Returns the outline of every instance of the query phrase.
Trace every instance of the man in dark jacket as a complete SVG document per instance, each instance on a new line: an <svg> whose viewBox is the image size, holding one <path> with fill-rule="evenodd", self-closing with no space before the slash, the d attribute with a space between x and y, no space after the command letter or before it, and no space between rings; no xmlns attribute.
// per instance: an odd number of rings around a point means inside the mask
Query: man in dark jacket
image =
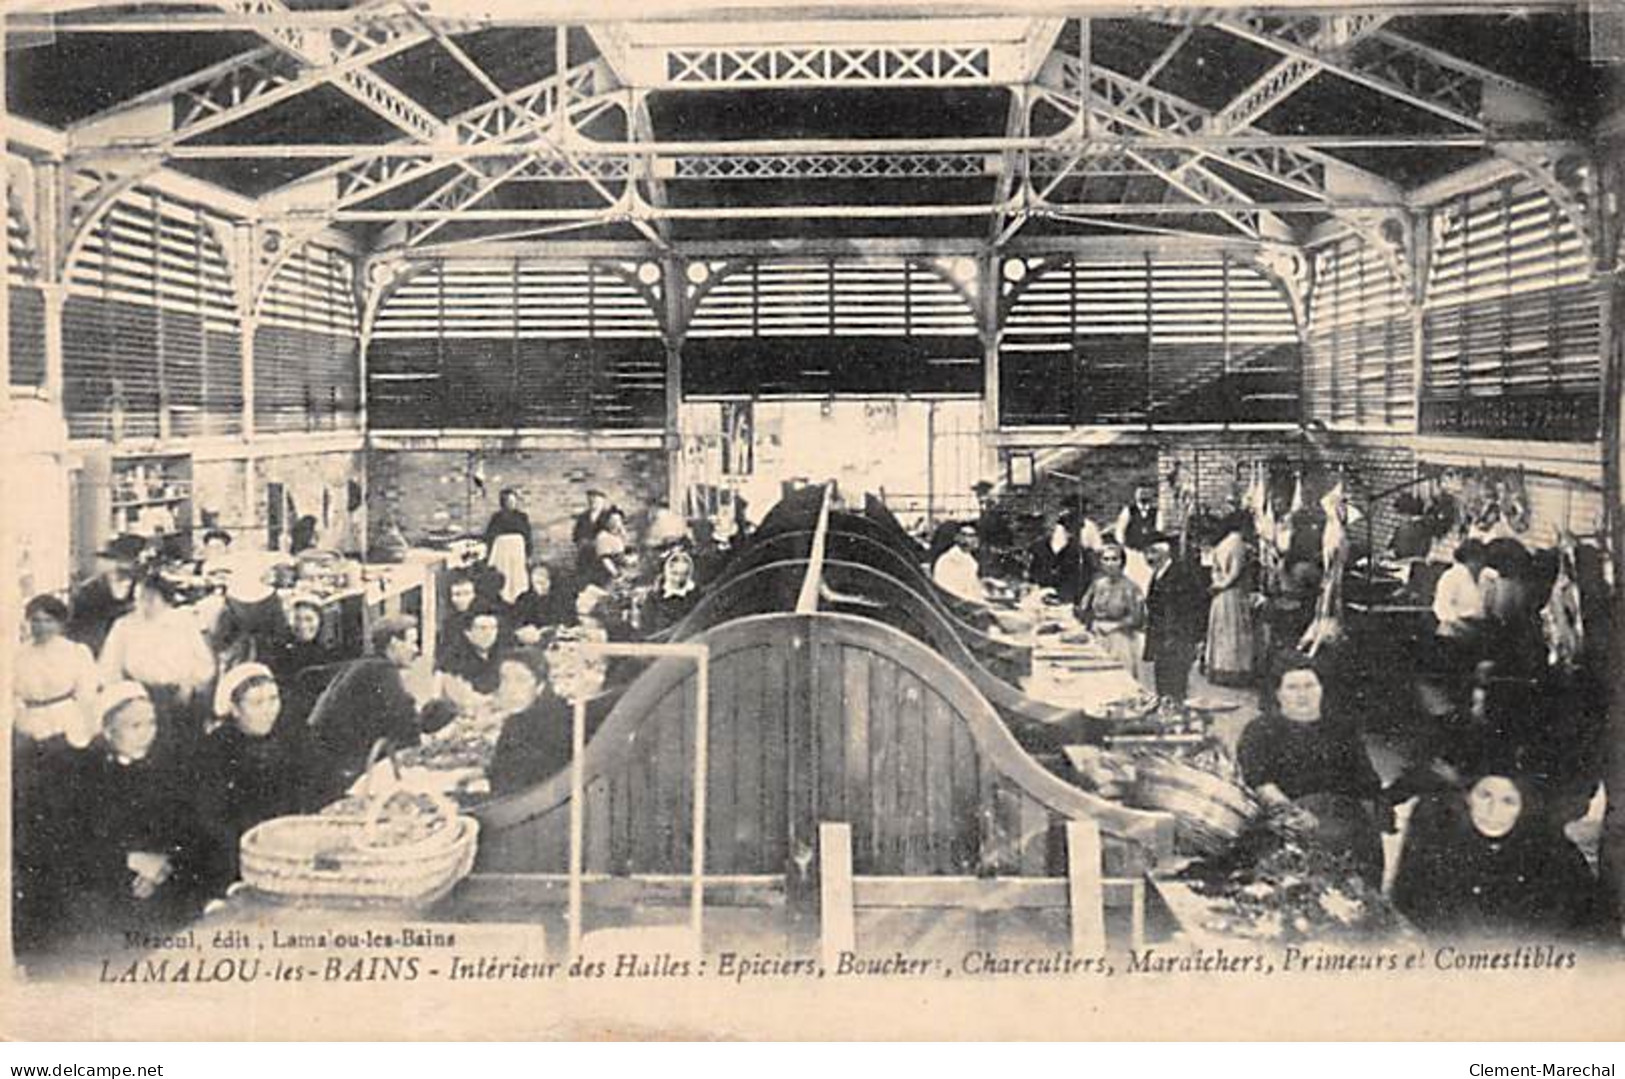
<svg viewBox="0 0 1625 1079"><path fill-rule="evenodd" d="M371 748L380 737L396 748L417 745L421 734L438 730L456 717L456 707L444 699L431 700L420 708L402 678L419 657L418 630L414 620L401 616L383 618L372 629L372 644L377 655L356 661L333 681L317 702L309 719L311 751L311 803L320 805L341 796L365 770Z"/></svg>
<svg viewBox="0 0 1625 1079"><path fill-rule="evenodd" d="M1181 701L1187 696L1190 669L1195 661L1198 643L1205 637L1209 602L1207 592L1191 567L1174 556L1169 538L1161 534L1152 534L1146 552L1152 571L1146 602L1145 658L1154 664L1156 688L1159 695Z"/></svg>
<svg viewBox="0 0 1625 1079"><path fill-rule="evenodd" d="M68 638L85 645L98 655L113 624L134 609L136 569L145 550L145 541L139 536L121 535L99 554L101 572L72 595L67 633Z"/></svg>

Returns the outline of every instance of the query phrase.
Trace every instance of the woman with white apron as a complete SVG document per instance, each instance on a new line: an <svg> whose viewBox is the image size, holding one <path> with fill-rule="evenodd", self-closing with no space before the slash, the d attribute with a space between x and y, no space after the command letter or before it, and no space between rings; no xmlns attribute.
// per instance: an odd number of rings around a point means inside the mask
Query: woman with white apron
<svg viewBox="0 0 1625 1079"><path fill-rule="evenodd" d="M529 567L533 542L531 524L527 515L519 509L519 494L514 488L504 488L499 495L500 508L491 518L485 533L488 564L504 575L501 596L504 603L511 604L529 587Z"/></svg>

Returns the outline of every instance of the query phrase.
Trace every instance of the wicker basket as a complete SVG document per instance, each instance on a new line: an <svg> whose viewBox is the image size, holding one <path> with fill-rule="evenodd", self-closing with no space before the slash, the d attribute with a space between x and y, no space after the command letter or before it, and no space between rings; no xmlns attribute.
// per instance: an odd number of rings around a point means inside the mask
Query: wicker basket
<svg viewBox="0 0 1625 1079"><path fill-rule="evenodd" d="M1176 846L1183 854L1206 855L1221 853L1237 840L1262 809L1255 797L1243 787L1196 768L1161 757L1146 757L1137 761L1134 801L1139 807L1164 811L1176 816Z"/></svg>
<svg viewBox="0 0 1625 1079"><path fill-rule="evenodd" d="M353 905L426 906L444 897L473 867L477 844L478 822L459 815L452 824L421 842L391 848L366 845L367 820L353 817L293 816L265 821L242 838L240 863L243 881L260 893L288 900Z"/></svg>
<svg viewBox="0 0 1625 1079"><path fill-rule="evenodd" d="M262 823L241 837L240 864L243 881L262 894L289 901L348 906L422 907L441 899L472 870L477 846L478 821L461 815L443 798L436 798L436 815L448 823L411 842L386 846L379 842L380 821L390 798L374 789L374 773L369 767L364 810L351 814L279 817ZM382 740L374 746L368 763L376 763L384 747Z"/></svg>

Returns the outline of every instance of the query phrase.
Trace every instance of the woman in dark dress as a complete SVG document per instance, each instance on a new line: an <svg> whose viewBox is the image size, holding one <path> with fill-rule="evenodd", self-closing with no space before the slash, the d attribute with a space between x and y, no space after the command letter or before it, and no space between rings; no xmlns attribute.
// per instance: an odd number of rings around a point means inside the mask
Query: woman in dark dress
<svg viewBox="0 0 1625 1079"><path fill-rule="evenodd" d="M1261 701L1261 715L1246 726L1239 741L1237 755L1244 780L1270 809L1292 809L1302 829L1327 850L1348 855L1364 877L1376 884L1382 879L1383 857L1375 809L1382 785L1357 731L1339 716L1323 716L1323 691L1320 677L1305 656L1289 655L1283 659Z"/></svg>
<svg viewBox="0 0 1625 1079"><path fill-rule="evenodd" d="M530 567L530 587L515 600L511 608L510 624L515 641L523 647L538 644L547 630L570 623L574 618L573 603L565 590L555 584L551 570L545 563L537 562Z"/></svg>
<svg viewBox="0 0 1625 1079"><path fill-rule="evenodd" d="M556 694L550 686L546 656L538 649L525 649L503 660L498 700L512 710L504 721L488 773L493 795L503 795L540 783L568 767L572 756L573 712L570 704Z"/></svg>
<svg viewBox="0 0 1625 1079"><path fill-rule="evenodd" d="M1412 815L1395 879L1392 901L1418 927L1426 934L1541 939L1597 937L1608 921L1602 889L1579 850L1543 816L1534 786L1521 778L1487 773L1466 791L1441 798L1439 812Z"/></svg>
<svg viewBox="0 0 1625 1079"><path fill-rule="evenodd" d="M668 553L662 564L661 578L649 590L641 608L639 629L644 636L659 634L680 622L693 609L699 598L696 582L694 560L685 550L678 548Z"/></svg>
<svg viewBox="0 0 1625 1079"><path fill-rule="evenodd" d="M219 896L238 878L240 837L264 820L299 812L303 806L300 766L294 741L275 735L282 705L279 687L269 668L256 662L232 667L220 680L215 699L216 714L227 720L205 735L193 758L190 785L200 846L196 865L199 885L208 896Z"/></svg>
<svg viewBox="0 0 1625 1079"><path fill-rule="evenodd" d="M151 698L139 683L125 681L105 688L102 698L102 735L79 760L64 795L59 842L66 873L66 920L75 936L93 937L135 930L160 931L180 926L200 912L201 904L194 877L197 840L182 785L183 775L175 766L152 755L159 724Z"/></svg>
<svg viewBox="0 0 1625 1079"><path fill-rule="evenodd" d="M488 563L502 574L501 601L506 604L512 604L528 586L528 569L534 556L531 519L519 508L519 495L515 489L507 488L499 496L499 509L491 517L484 535Z"/></svg>

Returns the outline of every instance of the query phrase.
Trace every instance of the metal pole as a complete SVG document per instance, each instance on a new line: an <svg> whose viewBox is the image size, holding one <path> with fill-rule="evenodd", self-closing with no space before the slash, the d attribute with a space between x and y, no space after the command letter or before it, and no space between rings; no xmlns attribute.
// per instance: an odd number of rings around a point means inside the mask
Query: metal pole
<svg viewBox="0 0 1625 1079"><path fill-rule="evenodd" d="M586 719L586 702L584 697L577 695L573 701L570 814L569 825L568 910L569 956L573 959L580 956L582 935L583 881L584 755Z"/></svg>
<svg viewBox="0 0 1625 1079"><path fill-rule="evenodd" d="M690 908L690 925L697 945L702 939L706 837L707 791L709 744L709 674L708 653L702 653L696 659L696 721L694 755L695 760L693 801L692 878Z"/></svg>

